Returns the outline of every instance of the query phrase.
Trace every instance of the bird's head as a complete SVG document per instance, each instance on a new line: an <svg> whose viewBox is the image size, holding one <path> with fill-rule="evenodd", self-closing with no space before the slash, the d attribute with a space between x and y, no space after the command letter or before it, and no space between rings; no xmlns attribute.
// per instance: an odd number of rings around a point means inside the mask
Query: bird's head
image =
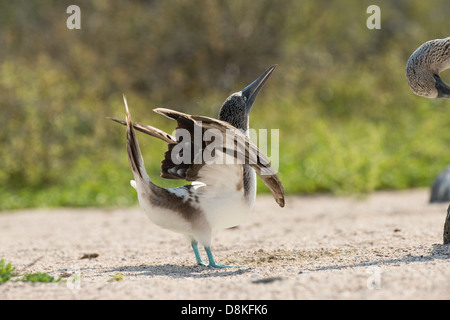
<svg viewBox="0 0 450 320"><path fill-rule="evenodd" d="M450 68L450 37L443 39L437 39L426 42L422 45L412 54L408 60L406 68L406 76L409 86L413 92L417 95L429 98L445 98L450 99L450 86L444 82L440 76L440 72Z"/></svg>
<svg viewBox="0 0 450 320"><path fill-rule="evenodd" d="M258 94L267 80L270 76L277 65L274 65L270 67L252 83L239 92L234 93L227 98L223 104L219 112L219 120L226 121L237 128L245 132L248 130L248 117L252 106Z"/></svg>
<svg viewBox="0 0 450 320"><path fill-rule="evenodd" d="M429 69L422 66L418 66L414 68L409 64L407 68L406 73L408 84L413 92L417 95L422 96L428 98L443 98L450 99L450 88L440 76L438 72Z"/></svg>

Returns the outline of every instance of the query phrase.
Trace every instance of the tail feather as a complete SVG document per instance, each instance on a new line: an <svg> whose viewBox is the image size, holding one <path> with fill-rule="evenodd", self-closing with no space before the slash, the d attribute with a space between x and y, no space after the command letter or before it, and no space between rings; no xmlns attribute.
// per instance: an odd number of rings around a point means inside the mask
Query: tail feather
<svg viewBox="0 0 450 320"><path fill-rule="evenodd" d="M127 139L127 149L128 157L131 169L135 179L145 182L149 183L150 179L145 169L144 162L142 156L136 136L133 126L131 115L128 108L127 101L125 96L123 96L124 101L126 110Z"/></svg>
<svg viewBox="0 0 450 320"><path fill-rule="evenodd" d="M140 123L133 122L132 124L134 129L160 139L170 144L172 144L177 143L176 138L168 134L163 131L151 126L142 124ZM108 119L116 122L126 126L128 122L118 119L109 117L105 117Z"/></svg>

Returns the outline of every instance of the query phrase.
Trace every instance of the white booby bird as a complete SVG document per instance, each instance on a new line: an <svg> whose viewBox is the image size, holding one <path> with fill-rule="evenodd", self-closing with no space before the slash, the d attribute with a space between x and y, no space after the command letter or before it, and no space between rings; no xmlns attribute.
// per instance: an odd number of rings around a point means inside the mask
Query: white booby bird
<svg viewBox="0 0 450 320"><path fill-rule="evenodd" d="M190 115L168 109L160 108L154 109L155 112L177 121L176 138L154 127L132 122L125 96L126 121L109 118L127 126L127 149L129 161L134 178L131 183L137 192L140 206L147 215L156 225L185 235L190 242L195 254L197 264L220 268L229 266L215 263L211 250L211 242L212 232L221 229L233 227L243 222L253 208L256 195L256 174L258 174L271 191L277 203L283 208L285 203L283 186L268 160L248 138L249 113L257 95L277 65L269 68L251 84L241 91L234 93L226 99L219 112L219 120L207 117ZM165 188L154 185L146 172L134 129L138 130L160 139L168 143L168 149L161 164L162 171L161 176L165 178L192 181L192 184L174 188ZM209 263L204 263L198 250L198 242L204 246ZM205 161L207 154L217 159L223 157L225 165ZM204 138L209 129L214 129L216 140L210 141ZM194 142L196 132L202 134L200 146Z"/></svg>
<svg viewBox="0 0 450 320"><path fill-rule="evenodd" d="M442 39L437 39L426 42L419 47L409 58L406 67L406 76L410 89L417 95L429 98L445 98L450 99L450 86L443 81L439 74L450 67L450 37Z"/></svg>

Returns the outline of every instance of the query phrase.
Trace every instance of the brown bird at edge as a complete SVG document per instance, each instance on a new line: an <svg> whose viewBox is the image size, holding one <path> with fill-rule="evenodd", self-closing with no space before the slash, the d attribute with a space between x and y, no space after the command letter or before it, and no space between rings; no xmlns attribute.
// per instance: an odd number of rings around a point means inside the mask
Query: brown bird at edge
<svg viewBox="0 0 450 320"><path fill-rule="evenodd" d="M413 93L417 95L429 98L439 98L450 99L450 86L444 82L439 74L450 67L450 37L446 37L448 38L431 40L424 43L417 49L413 53L407 61L406 70L406 76L408 84ZM430 203L439 202L443 202L450 201L450 165L445 170L441 172L434 182L432 186L430 198Z"/></svg>
<svg viewBox="0 0 450 320"><path fill-rule="evenodd" d="M440 72L450 68L450 37L442 39L437 39L426 42L413 52L407 62L406 69L406 76L408 84L413 93L417 95L429 98L443 98L450 99L450 86L444 82L440 76Z"/></svg>
<svg viewBox="0 0 450 320"><path fill-rule="evenodd" d="M431 40L423 44L412 54L408 60L406 68L406 77L411 90L417 95L429 98L441 98L450 99L450 86L444 82L440 76L441 72L450 68L450 37L446 37L448 38ZM445 170L441 172L435 180L432 186L430 198L430 203L441 202L446 202L450 201L450 165ZM449 206L444 224L443 243L450 244L450 206Z"/></svg>

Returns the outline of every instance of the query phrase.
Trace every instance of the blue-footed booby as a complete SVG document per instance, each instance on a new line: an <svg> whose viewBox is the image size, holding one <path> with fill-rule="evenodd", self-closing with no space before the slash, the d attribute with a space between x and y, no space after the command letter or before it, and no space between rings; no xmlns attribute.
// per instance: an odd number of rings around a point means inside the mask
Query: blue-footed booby
<svg viewBox="0 0 450 320"><path fill-rule="evenodd" d="M428 41L423 44L412 54L407 63L406 70L406 75L408 83L411 89L415 94L429 98L443 98L450 99L450 86L443 81L440 76L440 72L450 68L450 37ZM435 179L431 191L430 202L446 202L450 200L450 165ZM444 225L443 244L450 244L450 207L449 205Z"/></svg>
<svg viewBox="0 0 450 320"><path fill-rule="evenodd" d="M407 62L406 69L406 75L407 81L413 93L417 95L429 98L443 98L450 99L450 86L444 82L440 76L440 72L450 68L450 37L446 37L448 38L431 40L424 43L411 55ZM431 189L430 202L446 202L450 200L450 165L445 170L441 172L434 182Z"/></svg>
<svg viewBox="0 0 450 320"><path fill-rule="evenodd" d="M253 82L241 91L234 93L227 98L220 109L219 120L203 116L190 115L164 108L153 109L155 112L177 121L175 137L154 127L133 122L125 97L126 121L109 118L127 126L127 153L134 179L130 182L137 192L140 206L153 223L163 228L183 234L190 242L194 252L197 264L220 268L230 266L216 263L211 252L211 244L212 232L241 224L253 208L256 195L256 174L260 177L271 191L277 203L283 208L285 203L283 186L267 157L249 140L249 113L257 95L275 68L274 64ZM170 179L180 179L193 182L191 184L173 188L166 188L155 185L146 172L136 136L135 129L165 141L168 145L168 149L161 164L161 176ZM204 246L209 264L204 263L198 249L198 242ZM209 140L204 138L209 130L213 130L214 139ZM222 159L222 164L206 160L208 154L213 160ZM198 132L202 135L198 144L194 141Z"/></svg>
<svg viewBox="0 0 450 320"><path fill-rule="evenodd" d="M417 95L429 98L445 98L450 99L450 86L444 82L440 76L440 72L450 68L450 37L446 37L448 38L431 40L423 44L416 50L413 53L407 61L406 70L406 76L408 84L411 90Z"/></svg>

